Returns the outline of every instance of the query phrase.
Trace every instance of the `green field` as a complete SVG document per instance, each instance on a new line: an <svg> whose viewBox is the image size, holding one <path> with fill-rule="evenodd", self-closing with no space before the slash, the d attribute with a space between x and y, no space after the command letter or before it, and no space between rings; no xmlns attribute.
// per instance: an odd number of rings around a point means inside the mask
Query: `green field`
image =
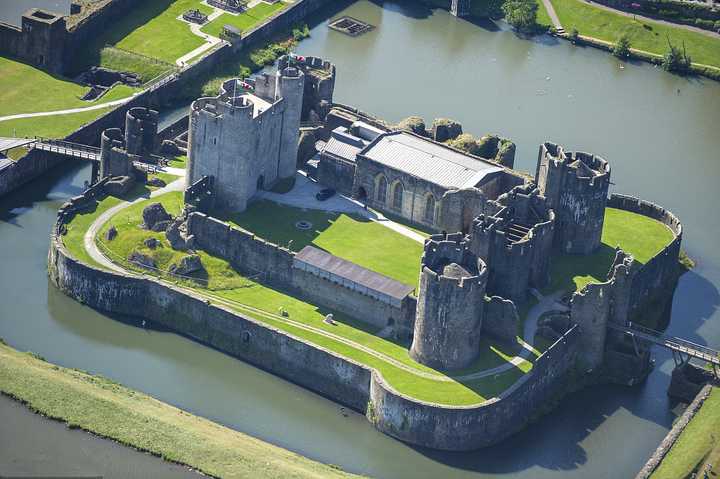
<svg viewBox="0 0 720 479"><path fill-rule="evenodd" d="M633 255L636 261L643 264L659 252L673 240L673 233L668 227L661 223L645 216L617 209L606 208L601 247L594 254L586 256L572 255L562 255L554 256L551 260L551 284L543 290L548 293L560 290L571 291L581 290L589 282L604 282L614 259L616 246L621 247L624 251Z"/></svg>
<svg viewBox="0 0 720 479"><path fill-rule="evenodd" d="M129 389L108 379L81 371L53 365L26 353L21 353L0 342L0 391L23 402L31 409L47 417L65 422L72 428L80 428L156 455L166 460L188 465L212 477L251 477L261 479L292 477L301 478L328 478L355 477L328 466L176 408L137 391Z"/></svg>
<svg viewBox="0 0 720 479"><path fill-rule="evenodd" d="M226 13L204 26L201 31L219 38L225 24L231 25L239 29L240 31L245 32L257 25L277 11L285 7L286 3L281 2L272 4L261 3L253 7L238 15L234 15Z"/></svg>
<svg viewBox="0 0 720 479"><path fill-rule="evenodd" d="M682 47L683 41L693 62L720 67L720 39L678 27L669 26L651 21L640 21L615 13L604 10L579 0L551 0L562 25L566 32L570 32L575 27L581 35L589 36L615 43L620 36L627 35L631 42L631 47L660 55L664 54L668 49L667 36L677 46Z"/></svg>
<svg viewBox="0 0 720 479"><path fill-rule="evenodd" d="M219 213L219 217L254 233L260 237L298 252L307 245L311 245L407 284L417 285L419 277L419 268L423 245L409 238L403 236L377 223L364 218L316 210L305 210L281 205L268 201L259 201L251 204L246 211L238 215L230 215ZM299 221L309 221L314 226L309 230L300 230L294 225Z"/></svg>
<svg viewBox="0 0 720 479"><path fill-rule="evenodd" d="M697 478L702 478L705 464L713 464L716 470L708 476L712 478L717 477L720 465L720 388L713 388L711 393L698 412L683 431L674 445L651 476L651 479L683 479L691 477L692 472L698 470Z"/></svg>
<svg viewBox="0 0 720 479"><path fill-rule="evenodd" d="M49 138L63 138L82 126L91 122L112 110L114 107L109 107L78 113L27 118L0 122L0 137L17 137L19 138L39 136Z"/></svg>
<svg viewBox="0 0 720 479"><path fill-rule="evenodd" d="M135 89L122 85L116 86L102 97L95 101L84 101L80 98L90 89L86 86L81 85L66 78L58 77L24 63L0 56L0 84L4 86L0 91L0 117L18 114L52 111L87 107L131 96Z"/></svg>
<svg viewBox="0 0 720 479"><path fill-rule="evenodd" d="M460 404L475 404L500 393L531 369L533 363L526 361L504 373L484 378L467 378L459 377L504 364L521 350L518 344L508 345L484 340L481 344L481 355L471 367L448 376L414 362L408 355L408 345L376 336L378 329L334 311L319 307L241 276L225 261L198 250L205 269L194 281L180 281L165 274L144 270L202 294L212 301L348 357L378 369L393 387L417 398L451 405ZM137 250L154 257L158 270L165 270L186 254L171 249L162 233L155 233L139 228L142 209L150 202L161 202L171 214L178 214L182 206L182 193L174 192L130 206L116 214L102 228L96 240L101 250L116 262L129 269L139 270L126 260L131 252ZM82 239L89 226L102 213L120 201L113 198L106 198L92 211L74 218L63 241L73 256L94 264L82 247ZM308 326L347 339L378 352L379 357L336 339L304 328ZM152 236L161 241L162 246L153 251L144 246L144 240ZM118 235L113 241L106 241L104 234L111 225L117 227ZM334 326L323 323L327 313L333 313L337 322ZM287 318L277 314L282 309L288 313ZM421 376L417 374L430 373L433 377Z"/></svg>

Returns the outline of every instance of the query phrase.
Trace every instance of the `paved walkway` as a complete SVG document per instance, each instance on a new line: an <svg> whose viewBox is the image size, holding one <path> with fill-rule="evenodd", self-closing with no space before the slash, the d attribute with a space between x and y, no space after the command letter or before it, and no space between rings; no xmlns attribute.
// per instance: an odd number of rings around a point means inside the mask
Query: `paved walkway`
<svg viewBox="0 0 720 479"><path fill-rule="evenodd" d="M500 374L517 367L527 361L533 353L533 347L527 342L533 340L537 324L537 320L544 312L562 308L556 302L563 293L557 293L540 299L537 305L530 310L524 329L524 339L521 343L523 349L519 355L496 367L465 375L455 376L431 372L414 367L364 345L332 332L268 312L255 307L219 296L209 291L200 291L173 285L173 286L193 295L207 298L218 304L252 315L289 324L295 327L333 340L354 348L416 376L443 382L475 380ZM123 274L140 277L145 276L125 269L108 258L98 248L95 240L102 226L116 214L133 204L146 200L148 198L142 197L130 202L123 202L101 214L90 226L83 239L84 247L92 259L104 267ZM184 184L182 177L166 186L151 193L150 197L156 197L172 191L182 191ZM162 282L164 280L152 277Z"/></svg>
<svg viewBox="0 0 720 479"><path fill-rule="evenodd" d="M555 29L561 32L565 32L561 24L553 5L552 6L551 0L542 0L545 8L552 22Z"/></svg>
<svg viewBox="0 0 720 479"><path fill-rule="evenodd" d="M132 96L122 99L90 106L70 109L41 112L18 114L0 117L0 122L28 118L50 116L79 113L101 109L114 106L122 105L130 101L135 95L139 94L139 92L135 92Z"/></svg>
<svg viewBox="0 0 720 479"><path fill-rule="evenodd" d="M342 195L336 195L325 201L318 201L315 196L323 187L317 183L307 178L305 174L298 172L296 176L296 183L290 192L281 194L263 190L256 195L260 198L269 200L277 203L300 208L351 214L367 218L424 245L425 237L409 228L390 220L377 211L366 209L362 203Z"/></svg>
<svg viewBox="0 0 720 479"><path fill-rule="evenodd" d="M225 12L219 8L214 8L214 11L209 15L206 23L201 25L193 22L185 22L189 23L191 32L205 40L204 44L188 53L178 58L175 63L179 66L185 66L188 61L210 49L222 42L221 39L202 32L201 29L206 25L219 17ZM183 22L182 16L178 18Z"/></svg>
<svg viewBox="0 0 720 479"><path fill-rule="evenodd" d="M720 34L715 32L690 25L672 22L665 20L644 16L643 15L616 9L603 4L597 3L590 0L583 0L587 3L595 7L626 17L648 22L660 24L671 27L680 28L698 33L718 39L720 39ZM544 2L549 3L550 0L543 0Z"/></svg>

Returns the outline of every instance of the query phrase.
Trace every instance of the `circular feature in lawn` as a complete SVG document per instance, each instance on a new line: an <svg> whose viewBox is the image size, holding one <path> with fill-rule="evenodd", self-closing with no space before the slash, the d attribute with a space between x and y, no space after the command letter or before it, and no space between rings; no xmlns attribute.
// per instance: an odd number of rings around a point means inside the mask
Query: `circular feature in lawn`
<svg viewBox="0 0 720 479"><path fill-rule="evenodd" d="M304 220L302 220L295 223L295 227L300 230L310 230L312 227L312 223L309 222Z"/></svg>

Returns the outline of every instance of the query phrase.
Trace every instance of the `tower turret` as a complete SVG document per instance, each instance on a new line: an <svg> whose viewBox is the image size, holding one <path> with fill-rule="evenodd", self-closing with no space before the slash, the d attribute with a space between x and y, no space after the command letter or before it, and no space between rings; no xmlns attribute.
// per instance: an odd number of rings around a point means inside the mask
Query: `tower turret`
<svg viewBox="0 0 720 479"><path fill-rule="evenodd" d="M463 368L472 363L478 356L487 273L486 264L469 251L461 233L450 235L434 235L427 240L422 260L416 318L410 356L417 361L428 366L446 370Z"/></svg>
<svg viewBox="0 0 720 479"><path fill-rule="evenodd" d="M111 128L103 131L101 135L100 174L100 178L120 176L131 176L133 169L133 165L124 148L124 139L122 131L118 128Z"/></svg>
<svg viewBox="0 0 720 479"><path fill-rule="evenodd" d="M603 158L580 152L566 153L561 146L545 142L540 148L536 174L536 182L542 195L546 197L548 206L556 212L556 227L553 241L563 252L573 254L589 254L599 247L601 239L610 181L610 166Z"/></svg>
<svg viewBox="0 0 720 479"><path fill-rule="evenodd" d="M158 112L144 107L135 107L129 109L126 114L125 129L125 142L128 153L136 155L141 155L145 153L151 153L155 150L157 138L158 124Z"/></svg>
<svg viewBox="0 0 720 479"><path fill-rule="evenodd" d="M277 177L282 179L294 176L297 170L297 156L300 124L303 104L304 82L304 73L295 67L288 67L278 72L276 95L284 100L284 110L280 143L280 152Z"/></svg>

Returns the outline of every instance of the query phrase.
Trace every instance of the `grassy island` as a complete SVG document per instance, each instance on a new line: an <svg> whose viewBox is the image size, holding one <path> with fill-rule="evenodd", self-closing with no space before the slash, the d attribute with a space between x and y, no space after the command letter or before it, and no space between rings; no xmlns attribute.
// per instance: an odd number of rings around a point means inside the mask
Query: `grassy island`
<svg viewBox="0 0 720 479"><path fill-rule="evenodd" d="M137 391L129 389L108 379L77 370L64 368L46 362L33 355L19 352L0 342L0 391L27 404L31 409L47 417L63 421L73 428L79 428L153 454L169 461L187 465L214 477L292 478L332 478L355 477L336 468L312 461L302 456L176 408Z"/></svg>

